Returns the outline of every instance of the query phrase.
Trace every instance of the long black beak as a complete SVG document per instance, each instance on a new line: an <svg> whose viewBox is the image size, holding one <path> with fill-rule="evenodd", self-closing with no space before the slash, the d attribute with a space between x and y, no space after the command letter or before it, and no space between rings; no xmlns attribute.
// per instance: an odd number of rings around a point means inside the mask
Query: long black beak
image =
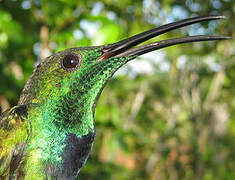
<svg viewBox="0 0 235 180"><path fill-rule="evenodd" d="M189 25L200 22L212 20L225 19L225 16L215 15L210 15L208 16L203 16L191 18L171 23L146 31L131 37L123 40L116 43L105 46L103 50L103 54L99 59L99 61L107 59L111 57L137 56L156 50L166 47L178 44L192 42L201 41L222 40L229 39L232 37L224 36L213 36L205 35L191 36L160 41L155 42L145 45L140 46L132 49L129 49L152 38L160 35L170 31L176 29Z"/></svg>

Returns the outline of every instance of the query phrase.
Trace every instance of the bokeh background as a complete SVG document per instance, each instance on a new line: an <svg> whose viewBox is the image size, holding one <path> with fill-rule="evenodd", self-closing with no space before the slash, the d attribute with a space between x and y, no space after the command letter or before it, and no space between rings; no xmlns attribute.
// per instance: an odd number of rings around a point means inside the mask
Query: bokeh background
<svg viewBox="0 0 235 180"><path fill-rule="evenodd" d="M179 179L228 180L235 179L235 58L235 41L233 39L228 41L195 43L180 45L168 48L145 55L131 62L116 73L102 93L96 109L96 119L97 137L90 158L80 174L80 179L96 180L117 179L163 179L175 180ZM42 59L57 51L72 47L108 44L152 28L177 20L200 15L217 14L227 15L228 20L206 22L179 29L156 38L155 41L179 36L202 34L220 34L234 36L235 32L235 0L190 0L182 1L162 0L158 1L152 0L105 0L101 1L89 0L47 0L0 0L0 99L1 111L16 105L22 89L36 64Z"/></svg>

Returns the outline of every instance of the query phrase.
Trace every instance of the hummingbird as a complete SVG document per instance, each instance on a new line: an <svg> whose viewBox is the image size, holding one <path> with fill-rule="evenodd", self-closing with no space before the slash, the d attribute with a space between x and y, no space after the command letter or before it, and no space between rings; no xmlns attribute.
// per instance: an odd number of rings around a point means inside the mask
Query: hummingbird
<svg viewBox="0 0 235 180"><path fill-rule="evenodd" d="M54 54L41 61L34 70L31 76L27 82L16 106L2 113L0 117L0 179L24 179L28 180L37 179L65 179L72 180L77 179L79 173L82 167L86 162L91 151L95 136L95 124L94 115L97 102L100 95L106 84L117 70L130 61L146 53L163 48L179 44L200 41L223 40L231 38L226 36L215 36L203 35L189 36L153 42L145 45L138 45L150 39L172 30L196 23L212 20L224 19L226 17L219 15L210 15L190 18L171 23L149 30L112 44L99 46L81 47L67 49Z"/></svg>

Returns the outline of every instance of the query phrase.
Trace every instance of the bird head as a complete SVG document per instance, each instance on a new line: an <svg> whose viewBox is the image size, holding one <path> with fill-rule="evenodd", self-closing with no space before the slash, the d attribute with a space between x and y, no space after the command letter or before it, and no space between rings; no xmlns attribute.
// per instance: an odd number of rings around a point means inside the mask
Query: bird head
<svg viewBox="0 0 235 180"><path fill-rule="evenodd" d="M116 43L103 46L83 47L68 49L54 54L42 61L36 68L33 74L24 89L20 99L19 104L24 104L35 103L42 104L52 109L52 113L67 114L66 119L71 122L75 122L79 119L81 122L84 116L89 119L88 114L93 114L97 99L105 85L116 71L129 61L139 56L155 50L178 44L199 41L221 40L228 39L228 37L222 36L209 36L205 35L197 36L191 36L154 42L149 44L136 47L134 47L152 38L172 30L188 25L200 22L211 20L223 19L225 16L212 16L214 15L191 18L168 24L162 26L136 35Z"/></svg>

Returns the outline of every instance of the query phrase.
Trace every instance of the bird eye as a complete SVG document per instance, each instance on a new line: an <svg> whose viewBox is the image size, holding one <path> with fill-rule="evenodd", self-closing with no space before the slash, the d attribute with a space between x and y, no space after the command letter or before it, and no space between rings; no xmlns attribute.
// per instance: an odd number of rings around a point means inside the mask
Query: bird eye
<svg viewBox="0 0 235 180"><path fill-rule="evenodd" d="M61 64L64 69L70 71L76 70L79 66L80 65L81 55L69 54L67 55L65 55L61 61Z"/></svg>

